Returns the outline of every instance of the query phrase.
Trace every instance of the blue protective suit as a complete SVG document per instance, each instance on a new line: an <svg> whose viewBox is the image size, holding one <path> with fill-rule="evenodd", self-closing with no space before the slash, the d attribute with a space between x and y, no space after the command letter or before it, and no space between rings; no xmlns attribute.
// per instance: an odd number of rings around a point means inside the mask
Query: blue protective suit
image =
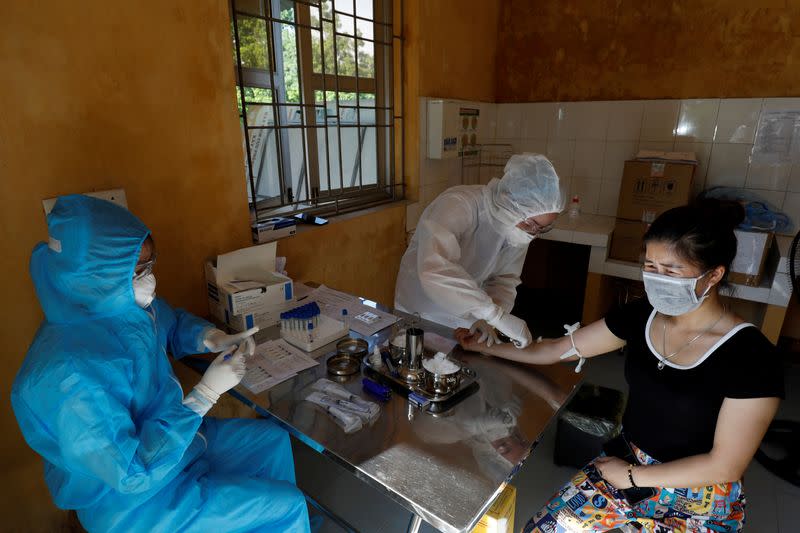
<svg viewBox="0 0 800 533"><path fill-rule="evenodd" d="M50 242L37 245L32 254L30 270L45 316L12 387L12 406L26 441L44 459L46 483L58 508L76 509L81 522L89 531L309 531L306 501L294 484L294 467L288 434L271 421L204 419L182 404L183 393L168 361L167 350L176 357L206 351L201 341L210 324L157 298L146 311L135 305L131 278L148 228L131 213L112 203L80 195L59 198L48 219Z"/></svg>

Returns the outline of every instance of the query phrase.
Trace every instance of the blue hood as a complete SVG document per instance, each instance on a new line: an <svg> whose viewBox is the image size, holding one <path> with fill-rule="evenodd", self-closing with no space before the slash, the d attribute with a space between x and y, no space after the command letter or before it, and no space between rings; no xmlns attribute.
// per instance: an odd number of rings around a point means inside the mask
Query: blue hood
<svg viewBox="0 0 800 533"><path fill-rule="evenodd" d="M55 323L74 323L116 315L130 310L135 304L132 283L133 274L143 242L150 232L143 222L124 208L107 201L83 195L69 195L58 199L47 219L50 242L37 244L31 255L30 270L39 300L48 321Z"/></svg>

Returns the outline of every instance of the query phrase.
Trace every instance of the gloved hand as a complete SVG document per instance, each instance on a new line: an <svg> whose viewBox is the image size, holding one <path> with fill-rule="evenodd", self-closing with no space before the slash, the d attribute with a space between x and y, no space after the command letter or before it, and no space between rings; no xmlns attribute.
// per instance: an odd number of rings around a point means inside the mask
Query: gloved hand
<svg viewBox="0 0 800 533"><path fill-rule="evenodd" d="M519 318L514 316L507 312L503 312L498 319L487 322L492 326L510 338L517 348L525 348L533 341L532 336L526 323Z"/></svg>
<svg viewBox="0 0 800 533"><path fill-rule="evenodd" d="M252 338L248 337L236 348L231 348L219 354L209 366L200 381L184 399L183 404L203 417L219 399L220 395L226 392L240 383L246 372L245 356L250 356L254 353L255 344Z"/></svg>
<svg viewBox="0 0 800 533"><path fill-rule="evenodd" d="M260 330L257 326L240 333L230 335L218 329L212 329L207 332L202 342L210 352L220 352L239 345L245 339L250 338Z"/></svg>
<svg viewBox="0 0 800 533"><path fill-rule="evenodd" d="M475 321L469 330L470 335L474 335L476 332L479 334L475 341L481 344L485 342L487 347L490 347L494 344L499 344L500 342L497 336L495 329L484 320Z"/></svg>

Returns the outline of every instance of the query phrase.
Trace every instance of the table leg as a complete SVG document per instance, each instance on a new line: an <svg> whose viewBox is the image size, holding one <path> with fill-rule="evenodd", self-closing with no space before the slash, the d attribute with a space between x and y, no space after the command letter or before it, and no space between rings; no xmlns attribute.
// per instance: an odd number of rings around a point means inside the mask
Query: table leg
<svg viewBox="0 0 800 533"><path fill-rule="evenodd" d="M422 523L422 518L418 515L412 513L412 517L408 529L408 533L418 533L421 527Z"/></svg>

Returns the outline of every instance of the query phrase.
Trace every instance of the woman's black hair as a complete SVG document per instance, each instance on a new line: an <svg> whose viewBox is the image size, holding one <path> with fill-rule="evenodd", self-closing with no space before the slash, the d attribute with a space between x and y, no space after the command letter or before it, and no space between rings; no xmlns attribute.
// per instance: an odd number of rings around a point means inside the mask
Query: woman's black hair
<svg viewBox="0 0 800 533"><path fill-rule="evenodd" d="M745 212L743 206L737 202L712 199L700 199L695 205L683 206L671 209L663 213L651 224L644 237L644 243L657 241L669 244L684 259L706 271L721 265L726 269L726 277L737 251L737 240L733 230L744 220Z"/></svg>

